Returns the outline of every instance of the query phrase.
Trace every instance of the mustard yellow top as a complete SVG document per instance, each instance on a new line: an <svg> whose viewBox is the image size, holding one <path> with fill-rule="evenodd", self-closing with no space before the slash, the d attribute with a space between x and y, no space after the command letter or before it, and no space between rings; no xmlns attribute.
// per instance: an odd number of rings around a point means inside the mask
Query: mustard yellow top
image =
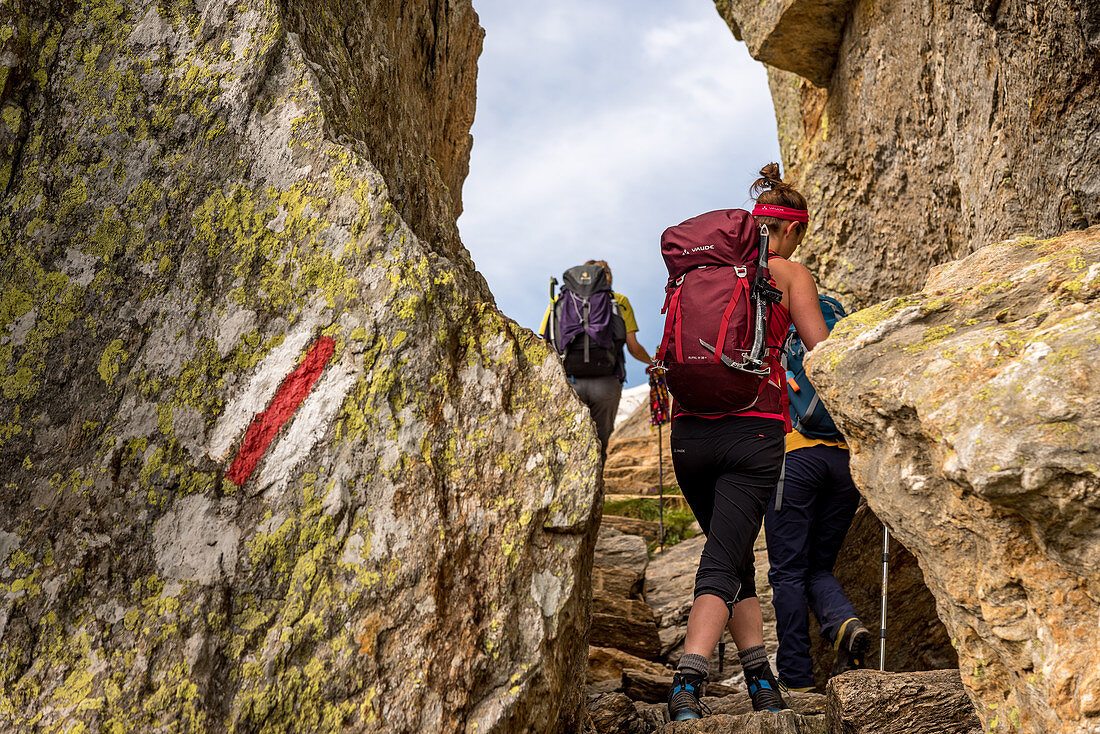
<svg viewBox="0 0 1100 734"><path fill-rule="evenodd" d="M825 445L844 449L848 451L848 445L842 441L835 441L808 437L794 430L786 435L786 452L791 452L798 449L818 445Z"/></svg>
<svg viewBox="0 0 1100 734"><path fill-rule="evenodd" d="M627 333L638 331L638 327L632 307L626 296L612 291L612 295L619 308L620 313L624 321ZM540 325L538 332L539 335L545 335L553 306L552 302L547 308Z"/></svg>

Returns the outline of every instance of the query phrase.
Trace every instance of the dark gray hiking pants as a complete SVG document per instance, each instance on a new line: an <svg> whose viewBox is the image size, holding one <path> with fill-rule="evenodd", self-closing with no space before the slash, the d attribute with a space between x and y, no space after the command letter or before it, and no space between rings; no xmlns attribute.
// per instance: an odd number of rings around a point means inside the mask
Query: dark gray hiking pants
<svg viewBox="0 0 1100 734"><path fill-rule="evenodd" d="M604 377L570 377L571 382L580 399L589 407L592 417L596 424L598 437L601 443L601 453L606 456L607 445L614 426L615 419L622 392L622 384L616 375Z"/></svg>

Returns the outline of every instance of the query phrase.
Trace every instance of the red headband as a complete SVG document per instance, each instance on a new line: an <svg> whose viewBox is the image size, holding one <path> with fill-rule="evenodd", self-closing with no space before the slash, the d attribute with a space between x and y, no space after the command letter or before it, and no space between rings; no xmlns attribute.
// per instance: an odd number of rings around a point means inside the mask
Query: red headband
<svg viewBox="0 0 1100 734"><path fill-rule="evenodd" d="M761 203L757 202L752 212L753 216L769 216L784 220L808 223L808 210L802 209L796 209L774 205Z"/></svg>

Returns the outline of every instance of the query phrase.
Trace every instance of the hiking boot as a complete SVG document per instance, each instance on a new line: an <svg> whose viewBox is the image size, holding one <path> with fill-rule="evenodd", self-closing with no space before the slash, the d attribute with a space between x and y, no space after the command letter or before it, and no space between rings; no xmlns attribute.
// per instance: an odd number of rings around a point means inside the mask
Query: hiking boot
<svg viewBox="0 0 1100 734"><path fill-rule="evenodd" d="M748 670L744 671L745 678L754 711L761 711L778 712L789 708L781 694L786 688L777 681L768 664L764 667L751 673Z"/></svg>
<svg viewBox="0 0 1100 734"><path fill-rule="evenodd" d="M673 684L669 694L667 706L670 721L674 722L701 718L705 713L709 713L709 709L699 700L702 693L705 677L677 672L673 678Z"/></svg>
<svg viewBox="0 0 1100 734"><path fill-rule="evenodd" d="M857 618L850 618L843 623L834 643L834 649L836 653L832 674L834 676L850 670L867 668L866 657L871 648L873 640L871 634Z"/></svg>

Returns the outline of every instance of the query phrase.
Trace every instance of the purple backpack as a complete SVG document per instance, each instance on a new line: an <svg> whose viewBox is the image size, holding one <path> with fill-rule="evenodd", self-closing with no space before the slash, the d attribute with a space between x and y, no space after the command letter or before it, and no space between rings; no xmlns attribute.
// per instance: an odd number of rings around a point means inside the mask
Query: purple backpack
<svg viewBox="0 0 1100 734"><path fill-rule="evenodd" d="M562 357L566 374L575 377L617 376L620 380L625 379L625 362L623 352L626 337L625 324L614 299L604 271L599 265L580 265L564 272L561 293L555 301L546 337L553 343Z"/></svg>

